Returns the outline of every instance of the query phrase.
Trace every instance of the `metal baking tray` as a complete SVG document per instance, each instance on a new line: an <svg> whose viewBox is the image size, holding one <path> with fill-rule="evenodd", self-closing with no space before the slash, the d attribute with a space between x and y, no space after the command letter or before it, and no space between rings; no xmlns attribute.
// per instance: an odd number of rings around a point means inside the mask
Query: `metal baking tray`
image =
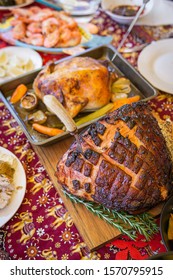
<svg viewBox="0 0 173 280"><path fill-rule="evenodd" d="M126 61L116 50L113 46L109 45L104 45L99 47L88 50L76 55L64 58L60 60L56 61L56 63L69 59L76 56L91 57L95 59L103 59L107 60L110 67L114 68L114 71L120 76L124 76L131 81L131 89L132 87L131 95L135 95L137 94L141 96L141 100L149 100L157 95L157 90L150 85L139 72ZM40 145L44 146L52 144L65 138L70 136L69 132L65 132L59 135L51 137L41 134L33 130L31 125L26 121L26 116L20 107L16 109L8 100L12 93L18 85L22 83L28 86L28 87L32 87L32 83L37 75L44 67L33 71L29 74L23 75L15 79L6 82L0 85L0 96L7 107L16 120L23 130L29 141L34 145ZM94 119L92 122L86 123L78 127L80 130L95 121ZM115 53L116 51L116 55L113 61L111 61ZM41 101L39 101L42 108L44 106Z"/></svg>

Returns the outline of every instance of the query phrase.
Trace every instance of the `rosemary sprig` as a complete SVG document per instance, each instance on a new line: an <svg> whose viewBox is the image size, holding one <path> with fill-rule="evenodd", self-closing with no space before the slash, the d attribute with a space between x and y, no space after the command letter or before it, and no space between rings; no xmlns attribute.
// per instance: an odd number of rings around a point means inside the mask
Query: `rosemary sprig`
<svg viewBox="0 0 173 280"><path fill-rule="evenodd" d="M131 215L122 211L120 212L113 210L108 209L103 206L93 202L89 202L82 199L71 194L70 194L64 190L64 194L69 197L72 202L75 203L80 203L84 205L87 209L99 217L118 229L122 234L126 234L128 236L133 240L137 239L136 238L137 233L139 233L145 236L146 240L150 240L152 235L158 231L158 227L154 219L150 214L146 213L141 214L137 215Z"/></svg>
<svg viewBox="0 0 173 280"><path fill-rule="evenodd" d="M151 214L144 212L146 213L143 213L139 215L138 215L140 219L144 222L147 222L147 224L149 231L154 232L152 233L156 233L160 230L159 229L158 225L157 225L155 220L153 216Z"/></svg>
<svg viewBox="0 0 173 280"><path fill-rule="evenodd" d="M85 207L89 210L95 214L100 218L104 220L113 226L117 228L120 232L125 234L129 236L131 239L135 240L136 238L136 234L133 234L132 229L127 228L122 225L123 224L118 222L113 218L115 217L108 212L110 211L105 211L105 209L99 205L94 204L94 205L87 202L85 202Z"/></svg>
<svg viewBox="0 0 173 280"><path fill-rule="evenodd" d="M136 215L131 215L122 211L120 212L114 211L116 210L111 210L112 215L113 214L115 219L119 218L121 220L125 223L129 224L130 227L134 229L141 234L142 234L145 236L146 240L150 240L152 234L156 233L159 229L153 217L148 213L144 213Z"/></svg>

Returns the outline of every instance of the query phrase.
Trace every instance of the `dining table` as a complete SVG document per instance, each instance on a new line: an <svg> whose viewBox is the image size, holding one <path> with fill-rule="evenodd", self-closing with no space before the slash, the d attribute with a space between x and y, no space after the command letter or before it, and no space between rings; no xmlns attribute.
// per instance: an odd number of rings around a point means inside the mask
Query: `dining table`
<svg viewBox="0 0 173 280"><path fill-rule="evenodd" d="M20 206L11 219L0 228L0 258L12 260L145 260L155 254L166 252L166 248L162 240L160 229L160 215L156 215L155 219L158 226L158 229L148 241L142 233L138 233L135 240L133 240L125 234L121 234L92 250L87 245L84 234L81 233L71 215L70 211L64 202L64 197L57 191L56 180L54 177L55 169L51 172L47 169L46 156L43 160L38 152L38 148L31 144L18 123L1 99L0 100L0 146L9 150L19 159L23 166L26 174L27 183L24 198ZM134 47L144 43L148 43L173 36L173 25L159 25L155 26L135 25L128 37L123 47L125 48L132 49L130 52L122 52L122 56L138 71L137 64L139 54L142 50L132 51ZM97 26L99 36L112 36L112 40L110 44L117 48L128 27L115 21L100 8L89 22ZM173 95L158 89L157 95L147 101L154 112L160 116L163 120L169 119L173 122ZM47 53L42 51L38 51L43 60L43 66L52 61L56 61L69 56L69 55L63 52L59 53ZM4 10L0 12L1 22L10 15L10 10ZM11 45L3 39L0 39L0 48L4 48ZM64 141L70 145L74 139L71 135L67 140L62 140L59 147L62 147ZM44 5L37 3L33 3L29 6L25 7L35 6L44 7ZM58 143L55 148L58 149Z"/></svg>

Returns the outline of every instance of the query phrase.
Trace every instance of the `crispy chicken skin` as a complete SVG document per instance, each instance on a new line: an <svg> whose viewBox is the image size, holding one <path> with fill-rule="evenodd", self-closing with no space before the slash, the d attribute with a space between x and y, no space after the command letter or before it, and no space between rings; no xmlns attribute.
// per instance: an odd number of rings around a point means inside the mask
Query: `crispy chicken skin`
<svg viewBox="0 0 173 280"><path fill-rule="evenodd" d="M66 191L84 199L102 204L107 208L126 211L133 214L144 212L162 201L167 200L170 190L172 164L169 151L156 119L153 116L149 107L143 102L138 102L131 105L125 105L115 111L108 114L98 121L90 125L88 129L79 136L84 153L82 154L76 150L76 142L74 142L70 148L64 155L57 165L56 175L59 183Z"/></svg>
<svg viewBox="0 0 173 280"><path fill-rule="evenodd" d="M34 82L33 87L36 94L40 98L47 94L51 94L55 96L65 107L72 117L74 117L83 109L96 109L105 105L109 102L111 97L111 93L109 89L110 83L110 77L108 69L96 60L89 57L74 57L74 58L64 61L56 65L55 64L51 64L47 66L39 73Z"/></svg>

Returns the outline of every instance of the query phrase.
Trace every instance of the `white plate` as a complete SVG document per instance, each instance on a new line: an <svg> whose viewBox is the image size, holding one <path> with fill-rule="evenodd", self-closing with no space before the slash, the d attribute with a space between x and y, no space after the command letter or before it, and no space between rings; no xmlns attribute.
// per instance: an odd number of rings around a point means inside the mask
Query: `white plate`
<svg viewBox="0 0 173 280"><path fill-rule="evenodd" d="M12 47L8 47L0 49L0 55L3 51L4 52L9 55L7 57L13 59L14 56L16 56L20 58L27 59L31 59L34 65L34 69L31 71L41 68L43 64L41 56L40 57L39 53L32 49L28 48L14 46ZM7 76L0 78L0 82L2 82L7 81L7 80L16 78L16 76L12 77L10 76ZM26 72L23 74L19 76L21 76L26 74ZM32 71L27 72L28 73Z"/></svg>
<svg viewBox="0 0 173 280"><path fill-rule="evenodd" d="M16 212L20 206L23 200L25 194L26 188L26 175L23 167L20 161L19 160L13 153L6 149L2 147L0 147L0 152L4 154L13 156L16 160L17 161L17 165L14 176L14 181L13 179L14 185L15 187L20 186L22 187L20 188L15 189L14 193L10 201L10 202L4 209L0 210L0 227L1 227L7 223L13 216Z"/></svg>
<svg viewBox="0 0 173 280"><path fill-rule="evenodd" d="M166 39L157 41L152 43L145 48L139 55L137 64L139 72L155 87L158 89L168 93L173 94L173 39L169 38L171 39Z"/></svg>
<svg viewBox="0 0 173 280"><path fill-rule="evenodd" d="M29 5L35 1L33 0L28 0L24 3L19 5L7 6L0 6L0 10L8 10L17 8L21 8L26 6Z"/></svg>

